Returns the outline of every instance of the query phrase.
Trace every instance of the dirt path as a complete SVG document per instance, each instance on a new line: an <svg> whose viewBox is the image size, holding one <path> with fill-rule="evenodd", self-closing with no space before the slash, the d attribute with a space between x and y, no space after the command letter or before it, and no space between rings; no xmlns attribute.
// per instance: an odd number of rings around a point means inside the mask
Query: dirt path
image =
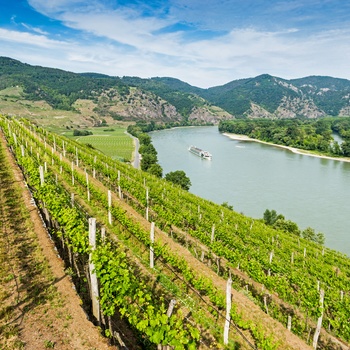
<svg viewBox="0 0 350 350"><path fill-rule="evenodd" d="M65 273L63 261L58 257L53 244L44 228L36 207L24 182L22 174L7 148L2 134L0 134L0 206L1 210L0 221L1 234L0 239L0 349L43 349L50 348L66 350L71 349L113 349L99 333L98 329L89 321L81 306L81 300L74 290L70 277Z"/></svg>

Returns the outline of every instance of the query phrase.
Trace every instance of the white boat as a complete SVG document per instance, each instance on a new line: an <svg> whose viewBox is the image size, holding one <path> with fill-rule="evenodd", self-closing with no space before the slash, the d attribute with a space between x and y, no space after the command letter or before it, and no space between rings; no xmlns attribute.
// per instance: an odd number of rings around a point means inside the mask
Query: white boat
<svg viewBox="0 0 350 350"><path fill-rule="evenodd" d="M189 147L189 151L194 154L204 159L210 160L212 159L212 155L207 151L205 151L195 146L190 145L192 146Z"/></svg>

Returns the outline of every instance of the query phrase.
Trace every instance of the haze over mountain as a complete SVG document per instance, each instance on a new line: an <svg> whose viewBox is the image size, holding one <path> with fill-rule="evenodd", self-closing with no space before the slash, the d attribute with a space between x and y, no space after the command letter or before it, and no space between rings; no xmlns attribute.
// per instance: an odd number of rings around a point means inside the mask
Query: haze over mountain
<svg viewBox="0 0 350 350"><path fill-rule="evenodd" d="M94 73L74 73L56 69L28 65L7 57L0 57L0 99L10 102L14 86L17 90L15 99L13 95L13 104L21 100L43 101L54 109L78 111L94 124L102 118L111 118L119 120L141 120L185 124L217 123L220 119L241 118L294 118L298 117L313 118L325 116L350 115L350 80L321 76L313 76L289 80L265 74L256 77L231 81L224 85L205 89L193 86L178 79L163 77L144 79L137 77L115 77ZM11 94L6 92L12 88Z"/></svg>

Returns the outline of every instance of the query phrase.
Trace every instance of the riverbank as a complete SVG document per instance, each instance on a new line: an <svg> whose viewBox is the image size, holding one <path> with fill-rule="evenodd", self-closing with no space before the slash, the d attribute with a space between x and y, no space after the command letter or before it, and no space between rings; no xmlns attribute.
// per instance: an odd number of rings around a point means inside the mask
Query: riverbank
<svg viewBox="0 0 350 350"><path fill-rule="evenodd" d="M256 139L251 138L245 135L236 134L228 133L223 133L223 135L228 137L234 140L240 141L244 141L255 142L266 144L272 146L286 149L296 154L305 155L319 158L332 160L346 162L350 162L350 158L338 157L334 157L312 153L305 150L299 149L293 147L282 145L272 143Z"/></svg>

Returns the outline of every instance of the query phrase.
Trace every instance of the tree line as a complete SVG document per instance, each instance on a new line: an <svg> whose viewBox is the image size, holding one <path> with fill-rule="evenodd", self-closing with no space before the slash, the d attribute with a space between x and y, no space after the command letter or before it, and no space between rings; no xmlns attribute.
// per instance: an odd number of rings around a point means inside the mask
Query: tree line
<svg viewBox="0 0 350 350"><path fill-rule="evenodd" d="M314 151L333 156L341 156L350 157L350 117L329 117L320 119L285 119L273 120L269 119L239 120L224 120L219 123L219 131L246 135L252 138L277 144L289 146L301 149ZM336 133L340 135L344 141L340 144L332 138L332 133Z"/></svg>

